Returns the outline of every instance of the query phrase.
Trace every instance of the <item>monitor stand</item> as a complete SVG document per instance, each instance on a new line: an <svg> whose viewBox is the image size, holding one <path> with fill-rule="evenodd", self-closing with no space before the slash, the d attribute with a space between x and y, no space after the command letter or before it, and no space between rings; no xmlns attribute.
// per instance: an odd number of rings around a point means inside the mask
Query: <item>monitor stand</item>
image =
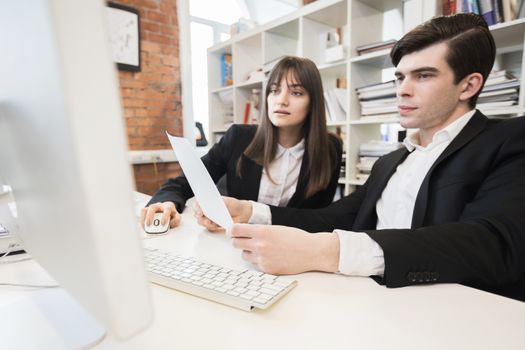
<svg viewBox="0 0 525 350"><path fill-rule="evenodd" d="M26 295L0 307L0 321L1 347L7 349L85 349L96 345L104 339L106 333L105 329L68 294L62 288L46 288L27 293Z"/></svg>

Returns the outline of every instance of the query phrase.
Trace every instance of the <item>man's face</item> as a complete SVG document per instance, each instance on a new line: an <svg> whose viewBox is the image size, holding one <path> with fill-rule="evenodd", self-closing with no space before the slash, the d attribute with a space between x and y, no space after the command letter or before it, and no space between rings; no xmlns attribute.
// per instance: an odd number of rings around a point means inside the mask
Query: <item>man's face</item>
<svg viewBox="0 0 525 350"><path fill-rule="evenodd" d="M418 128L422 131L433 134L443 128L468 111L464 103L460 104L460 97L463 83L454 84L454 74L445 59L448 49L446 43L440 43L428 47L422 50L403 56L396 68L398 107L400 115L400 125L406 128Z"/></svg>

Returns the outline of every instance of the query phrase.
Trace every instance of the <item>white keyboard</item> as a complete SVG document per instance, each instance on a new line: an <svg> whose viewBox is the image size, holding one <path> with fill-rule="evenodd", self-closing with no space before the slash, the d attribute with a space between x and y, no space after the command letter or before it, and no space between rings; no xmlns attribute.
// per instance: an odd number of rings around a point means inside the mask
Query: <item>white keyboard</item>
<svg viewBox="0 0 525 350"><path fill-rule="evenodd" d="M150 281L154 283L240 309L250 311L254 308L266 309L278 300L296 285L297 281L287 278L279 277L252 270L239 271L201 262L194 259L180 256L158 249L144 248L146 265Z"/></svg>

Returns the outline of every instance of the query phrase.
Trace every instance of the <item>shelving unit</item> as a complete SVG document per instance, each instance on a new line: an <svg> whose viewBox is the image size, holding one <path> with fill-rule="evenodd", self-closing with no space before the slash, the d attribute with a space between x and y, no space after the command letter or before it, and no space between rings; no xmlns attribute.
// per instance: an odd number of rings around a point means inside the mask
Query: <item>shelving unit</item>
<svg viewBox="0 0 525 350"><path fill-rule="evenodd" d="M356 178L360 144L370 140L379 140L381 127L386 124L398 125L398 117L373 117L361 118L360 107L355 88L393 79L393 69L389 56L390 49L359 55L356 50L358 46L390 39L399 39L403 34L404 16L415 15L403 13L404 0L318 0L274 21L237 35L227 41L208 49L209 109L210 139L213 143L227 128L223 116L227 109L219 97L220 93L231 92L233 101L233 123L243 123L244 109L252 94L253 89L259 89L262 107L265 78L246 81L250 73L285 55L306 56L316 63L321 74L325 91L335 88L337 78L346 78L347 112L345 120L327 123L331 131L340 128L344 137L344 146L346 157L346 175L338 181L344 185L346 195L363 182ZM510 108L487 110L482 111L491 116L509 115L520 116L525 115L525 57L524 53L525 39L525 19L497 24L491 28L497 44L497 57L495 68L509 68L521 81L518 104ZM324 57L326 33L342 27L343 43L346 51L344 59L334 62L326 62ZM225 53L232 53L233 71L233 86L220 87L220 56ZM407 21L414 25L429 15L428 8L424 15L416 14L417 22L411 16ZM427 1L425 6L432 2L427 0L409 0L414 1Z"/></svg>

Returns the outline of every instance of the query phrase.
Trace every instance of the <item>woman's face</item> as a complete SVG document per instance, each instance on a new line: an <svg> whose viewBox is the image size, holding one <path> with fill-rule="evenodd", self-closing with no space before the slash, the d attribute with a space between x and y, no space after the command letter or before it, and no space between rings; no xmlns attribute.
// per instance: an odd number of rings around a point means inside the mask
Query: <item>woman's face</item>
<svg viewBox="0 0 525 350"><path fill-rule="evenodd" d="M270 92L267 98L268 110L268 115L272 124L279 129L284 128L297 129L302 127L309 111L310 99L309 95L302 85L298 84L292 73L288 73L287 76L283 78L279 84L272 84L270 87Z"/></svg>

